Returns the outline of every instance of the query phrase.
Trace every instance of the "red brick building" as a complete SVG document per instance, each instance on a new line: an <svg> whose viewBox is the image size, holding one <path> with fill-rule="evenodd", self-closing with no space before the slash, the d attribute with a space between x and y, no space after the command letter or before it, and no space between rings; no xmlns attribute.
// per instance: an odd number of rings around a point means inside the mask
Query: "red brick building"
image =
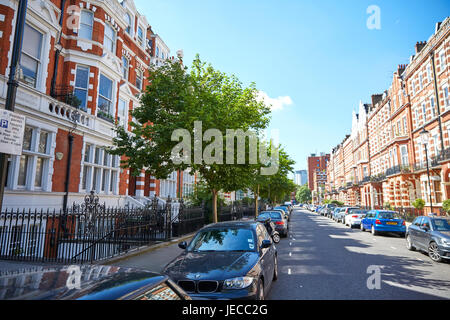
<svg viewBox="0 0 450 320"><path fill-rule="evenodd" d="M186 194L195 182L195 178L186 173L174 173L165 180L157 180L143 172L136 178L132 177L129 170L120 168L120 158L106 154L104 147L112 144L114 120L129 128L130 117L129 112L139 105L139 96L143 88L148 85L147 71L151 63L158 66L168 59L175 59L161 37L154 32L146 17L138 12L132 0L78 1L45 0L41 1L28 1L25 29L19 72L20 84L17 91L15 111L27 117L22 156L10 156L9 161L4 204L6 208L26 207L61 208L65 194L66 169L68 164L69 132L74 136L70 172L68 203L79 202L91 190L95 190L108 205L142 205L155 194L163 198ZM0 2L0 106L5 103L17 7L18 1L6 0Z"/></svg>
<svg viewBox="0 0 450 320"><path fill-rule="evenodd" d="M399 65L393 75L391 87L383 93L372 95L371 104L360 105L359 113L353 115L352 138L354 164L350 163L348 154L342 158L342 151L345 145L345 141L332 150L333 172L328 172L329 187L327 197L339 200L351 205L360 205L375 208L380 208L388 204L393 207L412 207L412 203L419 198L426 201L426 211L439 212L443 201L450 198L450 97L449 93L450 57L450 18L446 18L443 22L437 23L434 34L426 41L417 42L408 65ZM343 186L342 175L348 182L348 176L356 164L356 180L351 184ZM423 141L421 133L425 128L429 136ZM429 178L427 172L427 151L428 156ZM351 197L346 196L352 192L357 196Z"/></svg>

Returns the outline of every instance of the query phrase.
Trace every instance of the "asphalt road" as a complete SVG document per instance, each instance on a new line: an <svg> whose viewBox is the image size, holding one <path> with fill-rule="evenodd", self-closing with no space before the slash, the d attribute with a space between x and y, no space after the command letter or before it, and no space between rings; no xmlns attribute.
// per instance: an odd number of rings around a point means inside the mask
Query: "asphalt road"
<svg viewBox="0 0 450 320"><path fill-rule="evenodd" d="M279 264L279 279L273 283L266 299L294 300L301 299L325 299L329 300L340 299L386 299L390 300L401 299L450 299L450 262L434 263L426 254L406 250L405 239L395 235L374 236L369 232L363 232L358 229L352 229L320 215L306 210L295 209L291 217L290 228L290 235L277 244Z"/></svg>

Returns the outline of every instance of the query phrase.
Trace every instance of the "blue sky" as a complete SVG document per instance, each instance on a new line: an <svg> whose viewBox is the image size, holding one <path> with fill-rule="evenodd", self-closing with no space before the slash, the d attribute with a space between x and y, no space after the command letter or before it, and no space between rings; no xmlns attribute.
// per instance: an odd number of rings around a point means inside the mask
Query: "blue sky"
<svg viewBox="0 0 450 320"><path fill-rule="evenodd" d="M346 0L333 1L263 0L134 0L138 10L146 16L154 31L159 34L170 48L173 56L179 48L184 50L185 63L189 66L197 53L216 68L224 72L235 75L245 84L255 82L258 89L277 101L280 108L273 111L270 129L278 129L281 144L296 162L295 169L306 169L306 159L310 153L329 152L350 132L352 110L357 110L359 100L370 103L370 95L387 90L398 64L406 64L413 53L415 42L427 40L434 31L435 24L450 15L450 0L421 1L415 0L378 1ZM380 7L380 30L368 29L366 23L371 15L366 12L371 4Z"/></svg>

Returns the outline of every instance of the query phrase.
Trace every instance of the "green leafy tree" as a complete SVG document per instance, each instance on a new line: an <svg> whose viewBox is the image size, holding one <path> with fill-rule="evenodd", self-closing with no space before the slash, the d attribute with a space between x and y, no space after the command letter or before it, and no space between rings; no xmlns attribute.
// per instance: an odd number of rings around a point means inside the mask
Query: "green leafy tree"
<svg viewBox="0 0 450 320"><path fill-rule="evenodd" d="M301 186L297 192L296 197L297 201L301 203L309 203L312 199L312 193L311 191L306 184L302 186Z"/></svg>
<svg viewBox="0 0 450 320"><path fill-rule="evenodd" d="M234 76L227 75L202 62L197 54L189 73L179 62L168 62L160 68L150 67L149 78L151 85L147 87L141 98L141 106L133 110L131 114L134 119L130 133L116 125L117 137L113 139L114 147L109 149L110 153L124 156L121 166L129 167L136 176L143 168L158 179L164 179L175 170L183 170L189 167L200 174L202 179L208 187L212 196L214 222L217 222L217 199L220 191L228 192L245 188L251 180L254 170L254 164L237 164L237 152L232 148L233 164L224 164L229 147L226 142L225 137L227 130L253 131L257 135L268 126L270 110L258 97L258 92L254 84L246 87ZM173 136L176 131L184 130L195 137L187 141ZM173 152L180 144L183 146L175 156ZM206 161L205 155L214 161ZM194 151L194 157L187 149ZM216 129L212 135L210 129ZM211 143L205 145L203 140ZM218 132L222 135L214 134Z"/></svg>

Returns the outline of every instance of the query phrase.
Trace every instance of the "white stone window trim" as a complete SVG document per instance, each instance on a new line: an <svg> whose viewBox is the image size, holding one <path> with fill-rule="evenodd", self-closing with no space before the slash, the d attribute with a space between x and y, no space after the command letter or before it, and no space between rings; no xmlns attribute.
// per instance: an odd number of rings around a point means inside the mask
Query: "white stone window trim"
<svg viewBox="0 0 450 320"><path fill-rule="evenodd" d="M51 30L42 23L30 15L27 15L25 23L32 28L39 32L42 36L41 51L41 55L38 69L36 77L36 83L35 87L27 84L21 81L19 85L26 87L31 88L38 91L42 93L46 93L46 81L48 73L49 54L50 50ZM8 77L10 68L7 68ZM11 51L12 53L12 46Z"/></svg>
<svg viewBox="0 0 450 320"><path fill-rule="evenodd" d="M83 193L89 193L92 189L96 194L113 195L119 195L120 166L120 157L111 155L108 156L106 166L104 163L104 156L105 152L104 147L105 145L98 142L92 141L86 138L83 144L82 155L79 190ZM86 188L83 188L83 178L85 167L88 171L86 178ZM96 148L99 148L99 163L95 163L95 152ZM100 173L97 177L97 181L93 182L94 172L95 169L99 169ZM88 161L85 161L86 145L90 145ZM105 190L101 190L102 186L103 176L106 172ZM113 176L113 172L115 172L115 181L113 181L113 191L110 190L111 183L111 179ZM113 157L116 157L116 167L112 167L112 163Z"/></svg>
<svg viewBox="0 0 450 320"><path fill-rule="evenodd" d="M53 127L30 118L26 118L26 126L30 127L34 130L32 131L31 150L23 150L22 154L31 157L31 161L27 165L27 174L25 180L25 186L19 186L18 181L20 165L20 160L21 156L11 156L7 182L5 188L12 190L35 191L48 192L52 192L52 181L54 157L56 145L56 136L57 128ZM42 183L41 187L35 187L36 166L38 157L46 159L45 160L42 176ZM47 142L47 153L42 153L38 152L39 137L42 130L48 133Z"/></svg>
<svg viewBox="0 0 450 320"><path fill-rule="evenodd" d="M100 87L100 83L101 75L105 76L107 78L112 81L111 103L111 111L110 115L115 118L117 101L116 99L117 93L117 82L115 81L116 77L107 72L107 69L102 69L98 74L97 81L98 87L96 101L96 106L95 116L99 119L104 120L97 116L99 109Z"/></svg>

